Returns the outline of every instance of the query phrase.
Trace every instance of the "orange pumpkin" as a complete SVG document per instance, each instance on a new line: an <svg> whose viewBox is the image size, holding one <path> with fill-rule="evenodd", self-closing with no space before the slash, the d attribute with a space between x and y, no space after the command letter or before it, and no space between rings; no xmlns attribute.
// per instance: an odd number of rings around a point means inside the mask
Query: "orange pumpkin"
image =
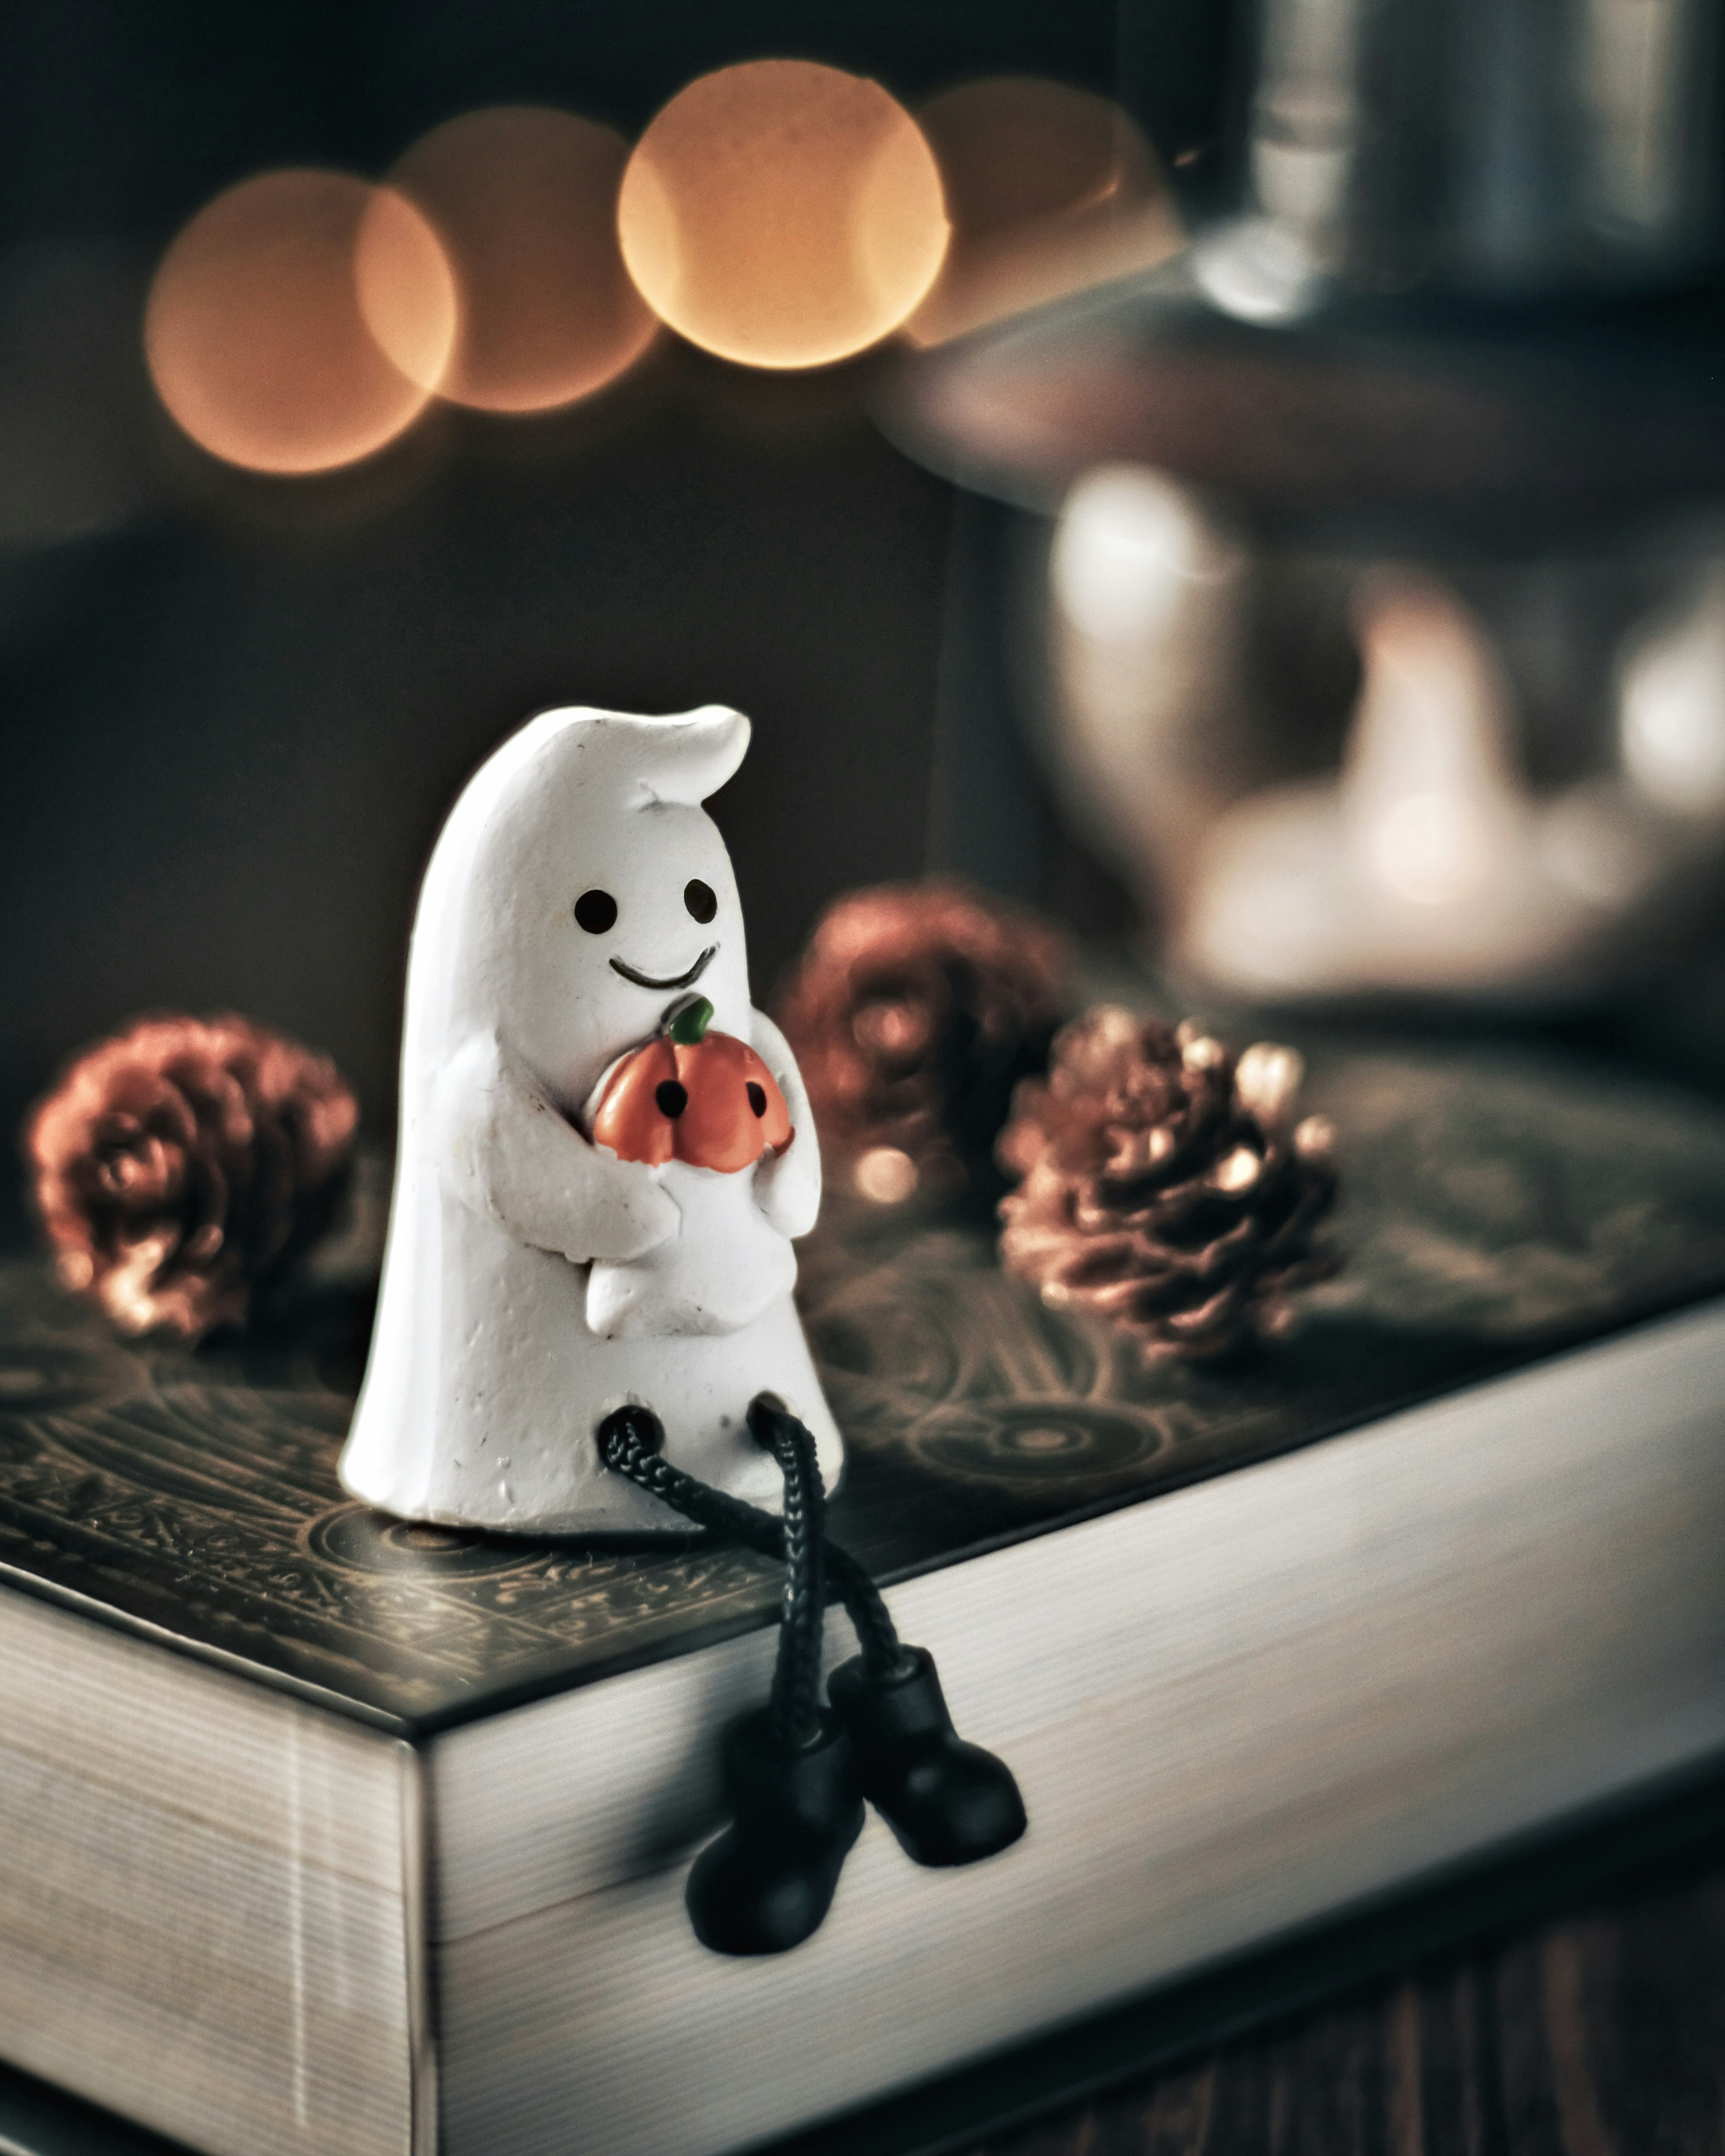
<svg viewBox="0 0 1725 2156"><path fill-rule="evenodd" d="M793 1135L786 1102L768 1066L752 1048L734 1036L708 1031L714 1007L702 998L677 1013L660 1036L622 1059L606 1083L593 1122L593 1137L625 1160L658 1165L675 1159L730 1173L752 1165L769 1147L783 1147Z"/></svg>

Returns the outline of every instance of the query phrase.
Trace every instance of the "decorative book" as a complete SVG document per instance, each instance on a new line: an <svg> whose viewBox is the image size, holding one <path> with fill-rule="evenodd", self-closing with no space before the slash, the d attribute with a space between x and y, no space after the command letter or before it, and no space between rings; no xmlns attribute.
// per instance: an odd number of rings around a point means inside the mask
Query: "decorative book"
<svg viewBox="0 0 1725 2156"><path fill-rule="evenodd" d="M1130 1337L1049 1310L998 1268L985 1224L838 1208L803 1250L800 1301L851 1462L831 1531L887 1584L908 1633L936 1648L962 1727L1011 1758L1031 1815L1024 1843L968 1876L917 1873L872 1820L821 1934L780 1963L727 1964L690 1938L679 1897L688 1857L713 1826L712 1732L762 1691L779 1591L772 1567L702 1540L539 1542L394 1523L345 1497L335 1479L369 1316L359 1282L326 1281L290 1331L200 1353L119 1341L26 1261L0 1275L0 2052L22 2067L203 2150L241 2152L720 2152L784 2131L1317 1918L1725 1747L1725 1117L1681 1097L1507 1053L1317 1058L1310 1096L1341 1132L1348 1271L1311 1295L1301 1332L1230 1373L1143 1364Z"/></svg>

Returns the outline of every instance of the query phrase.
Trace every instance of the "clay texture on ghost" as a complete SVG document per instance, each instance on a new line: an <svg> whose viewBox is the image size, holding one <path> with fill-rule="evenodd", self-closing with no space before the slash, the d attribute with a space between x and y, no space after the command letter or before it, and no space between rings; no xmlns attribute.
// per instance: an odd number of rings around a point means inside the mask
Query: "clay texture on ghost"
<svg viewBox="0 0 1725 2156"><path fill-rule="evenodd" d="M408 972L397 1173L376 1331L340 1475L353 1495L403 1517L526 1532L676 1529L681 1522L599 1461L593 1432L602 1417L628 1402L649 1405L665 1424L666 1456L701 1481L775 1510L783 1500L778 1471L748 1435L744 1414L757 1392L775 1393L816 1436L824 1478L836 1482L843 1453L793 1307L794 1240L813 1226L820 1199L820 1163L805 1090L783 1035L751 1003L742 912L724 842L700 804L734 773L748 746L748 721L735 711L712 707L658 719L576 708L546 712L497 749L463 792L432 854L415 918ZM792 1136L739 1170L624 1158L591 1137L593 1115L613 1065L652 1039L696 988L712 1007L711 1028L754 1050L782 1094Z"/></svg>

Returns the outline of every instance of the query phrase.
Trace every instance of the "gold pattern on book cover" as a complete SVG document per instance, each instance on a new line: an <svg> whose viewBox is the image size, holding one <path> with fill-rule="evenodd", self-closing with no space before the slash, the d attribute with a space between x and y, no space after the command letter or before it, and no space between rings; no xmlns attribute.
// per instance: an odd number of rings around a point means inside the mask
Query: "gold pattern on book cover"
<svg viewBox="0 0 1725 2156"><path fill-rule="evenodd" d="M803 1251L802 1304L853 1461L833 1511L833 1532L887 1580L1317 1440L1427 1395L1725 1286L1725 1130L1717 1115L1679 1097L1477 1055L1450 1060L1355 1057L1317 1065L1314 1102L1338 1124L1347 1184L1335 1230L1348 1250L1348 1271L1308 1297L1300 1332L1261 1360L1223 1373L1142 1366L1130 1341L1094 1322L1052 1312L995 1265L988 1223L837 1205ZM0 1575L177 1635L187 1646L331 1695L356 1712L400 1726L428 1726L772 1620L778 1582L762 1560L698 1540L562 1543L472 1534L392 1521L347 1499L334 1479L370 1322L363 1284L327 1284L282 1332L198 1350L120 1341L27 1261L0 1270Z"/></svg>

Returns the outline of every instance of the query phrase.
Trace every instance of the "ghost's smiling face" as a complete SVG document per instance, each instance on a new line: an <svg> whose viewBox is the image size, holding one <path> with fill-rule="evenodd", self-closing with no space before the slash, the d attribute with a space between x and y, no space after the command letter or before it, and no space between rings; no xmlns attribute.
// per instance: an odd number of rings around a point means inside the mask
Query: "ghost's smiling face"
<svg viewBox="0 0 1725 2156"><path fill-rule="evenodd" d="M535 766L489 822L472 887L464 974L477 997L472 1017L491 1024L568 1113L576 1112L606 1065L655 1032L668 1006L695 987L714 1004L716 1029L748 1038L751 1011L744 928L732 865L718 829L698 804L655 797L630 760L601 737L590 753L566 752L548 768Z"/></svg>
<svg viewBox="0 0 1725 2156"><path fill-rule="evenodd" d="M632 964L619 955L612 955L608 962L612 970L633 984L652 990L676 991L691 989L718 953L717 942L706 944L695 958L680 972L661 976ZM618 924L620 909L614 894L598 886L588 888L574 904L574 916L578 926L594 936L607 936ZM718 901L712 886L702 878L694 877L684 886L684 906L691 920L702 926L711 926L716 916Z"/></svg>
<svg viewBox="0 0 1725 2156"><path fill-rule="evenodd" d="M603 1032L622 1047L653 1032L669 1004L696 987L714 1004L718 1029L747 1035L749 999L743 923L731 864L718 831L703 810L657 802L622 816L614 836L581 852L583 885L567 907L573 942L568 958L570 983L593 1013L604 1013Z"/></svg>

